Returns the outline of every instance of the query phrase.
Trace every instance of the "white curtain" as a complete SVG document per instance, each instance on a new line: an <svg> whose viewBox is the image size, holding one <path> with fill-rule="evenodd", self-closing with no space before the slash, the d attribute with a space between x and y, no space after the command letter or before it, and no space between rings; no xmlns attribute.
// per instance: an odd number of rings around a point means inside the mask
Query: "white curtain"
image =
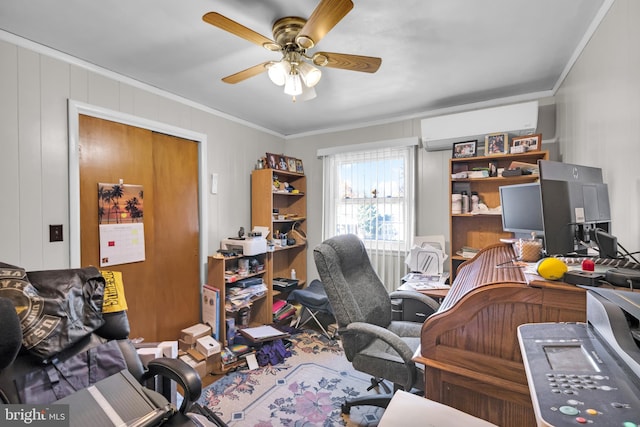
<svg viewBox="0 0 640 427"><path fill-rule="evenodd" d="M415 208L414 181L415 152L417 141L411 138L403 140L396 140L386 147L380 147L381 143L346 147L341 152L329 153L323 156L324 199L323 214L323 239L341 234L352 233L357 235L363 240L374 268L389 291L395 290L399 286L401 278L407 273L405 258L410 249L415 228L414 212Z"/></svg>

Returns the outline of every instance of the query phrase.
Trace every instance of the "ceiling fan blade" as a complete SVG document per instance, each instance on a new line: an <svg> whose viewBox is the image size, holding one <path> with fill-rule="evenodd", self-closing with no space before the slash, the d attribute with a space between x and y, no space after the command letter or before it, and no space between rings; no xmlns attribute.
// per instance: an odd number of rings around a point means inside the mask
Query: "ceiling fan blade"
<svg viewBox="0 0 640 427"><path fill-rule="evenodd" d="M205 14L202 19L206 22L221 29L231 33L248 41L273 51L273 46L279 46L272 40L238 23L216 12L210 12Z"/></svg>
<svg viewBox="0 0 640 427"><path fill-rule="evenodd" d="M309 49L315 45L339 22L347 15L354 6L352 0L322 0L308 19L296 38L296 42L305 49Z"/></svg>
<svg viewBox="0 0 640 427"><path fill-rule="evenodd" d="M365 56L326 52L318 52L313 57L313 61L315 65L362 72L375 73L380 67L382 60L382 58Z"/></svg>
<svg viewBox="0 0 640 427"><path fill-rule="evenodd" d="M222 78L225 83L235 84L262 73L263 72L267 71L267 65L272 61L267 61L236 73Z"/></svg>

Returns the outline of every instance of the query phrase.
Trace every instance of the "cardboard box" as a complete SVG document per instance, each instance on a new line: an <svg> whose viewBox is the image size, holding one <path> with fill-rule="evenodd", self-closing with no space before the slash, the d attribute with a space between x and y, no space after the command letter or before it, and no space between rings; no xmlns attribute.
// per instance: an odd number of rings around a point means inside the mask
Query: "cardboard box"
<svg viewBox="0 0 640 427"><path fill-rule="evenodd" d="M187 351L187 354L191 356L192 358L198 362L205 361L206 359L206 357L198 351L195 349L191 349Z"/></svg>
<svg viewBox="0 0 640 427"><path fill-rule="evenodd" d="M182 339L179 339L178 342L178 350L186 353L189 349L195 348L195 343L191 344L188 343Z"/></svg>
<svg viewBox="0 0 640 427"><path fill-rule="evenodd" d="M148 364L150 361L163 356L161 348L156 346L154 347L147 347L137 348L136 351L144 367L147 368ZM161 377L157 376L146 381L145 385L150 388L161 393L162 389L162 381Z"/></svg>
<svg viewBox="0 0 640 427"><path fill-rule="evenodd" d="M206 336L197 339L196 344L196 350L205 356L208 357L221 351L220 343L210 336Z"/></svg>
<svg viewBox="0 0 640 427"><path fill-rule="evenodd" d="M208 373L219 374L223 374L225 373L222 367L220 351L206 358L206 367Z"/></svg>
<svg viewBox="0 0 640 427"><path fill-rule="evenodd" d="M159 357L162 357L162 349L155 347L149 347L145 348L141 348L135 349L142 362L145 367L147 366L148 362Z"/></svg>
<svg viewBox="0 0 640 427"><path fill-rule="evenodd" d="M164 357L175 358L177 358L178 348L178 342L176 341L163 341L158 344L158 348L162 349L162 353Z"/></svg>
<svg viewBox="0 0 640 427"><path fill-rule="evenodd" d="M184 329L181 332L181 339L188 344L195 344L197 339L207 335L211 335L212 331L211 327L207 325L200 323Z"/></svg>
<svg viewBox="0 0 640 427"><path fill-rule="evenodd" d="M180 359L194 368L197 372L201 378L206 378L207 372L206 359L199 362L192 357L188 354L180 357Z"/></svg>

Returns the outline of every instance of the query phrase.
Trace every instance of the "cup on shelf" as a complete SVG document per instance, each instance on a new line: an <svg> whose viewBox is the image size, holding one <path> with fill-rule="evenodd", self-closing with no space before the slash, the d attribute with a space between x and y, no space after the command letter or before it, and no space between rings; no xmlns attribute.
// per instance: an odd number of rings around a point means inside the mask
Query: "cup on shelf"
<svg viewBox="0 0 640 427"><path fill-rule="evenodd" d="M451 199L452 204L451 211L452 214L458 214L462 213L462 195L458 193L454 193L451 197L452 201Z"/></svg>

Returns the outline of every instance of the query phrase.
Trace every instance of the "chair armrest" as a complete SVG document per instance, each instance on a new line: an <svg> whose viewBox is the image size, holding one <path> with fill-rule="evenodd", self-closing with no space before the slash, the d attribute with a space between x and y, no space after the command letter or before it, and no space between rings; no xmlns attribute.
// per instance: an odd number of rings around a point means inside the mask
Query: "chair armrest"
<svg viewBox="0 0 640 427"><path fill-rule="evenodd" d="M423 303L429 307L435 312L437 311L440 305L436 300L428 296L416 291L397 291L393 291L388 295L393 299L397 298L400 299L411 299L416 300Z"/></svg>
<svg viewBox="0 0 640 427"><path fill-rule="evenodd" d="M412 363L413 352L411 349L399 336L385 328L373 324L362 322L353 322L345 327L342 333L362 333L367 334L382 340L393 348L402 358L405 363Z"/></svg>
<svg viewBox="0 0 640 427"><path fill-rule="evenodd" d="M184 398L179 410L180 413L185 413L193 402L197 401L200 396L202 389L202 384L200 376L194 368L183 361L179 359L161 357L150 361L147 366L148 368L142 377L143 381L149 379L158 375L175 381L181 386L184 391Z"/></svg>
<svg viewBox="0 0 640 427"><path fill-rule="evenodd" d="M367 334L383 341L393 348L402 359L409 373L409 378L406 387L410 390L415 381L416 375L416 369L415 364L412 359L414 353L410 347L396 334L380 326L363 322L353 322L339 332L341 334Z"/></svg>

